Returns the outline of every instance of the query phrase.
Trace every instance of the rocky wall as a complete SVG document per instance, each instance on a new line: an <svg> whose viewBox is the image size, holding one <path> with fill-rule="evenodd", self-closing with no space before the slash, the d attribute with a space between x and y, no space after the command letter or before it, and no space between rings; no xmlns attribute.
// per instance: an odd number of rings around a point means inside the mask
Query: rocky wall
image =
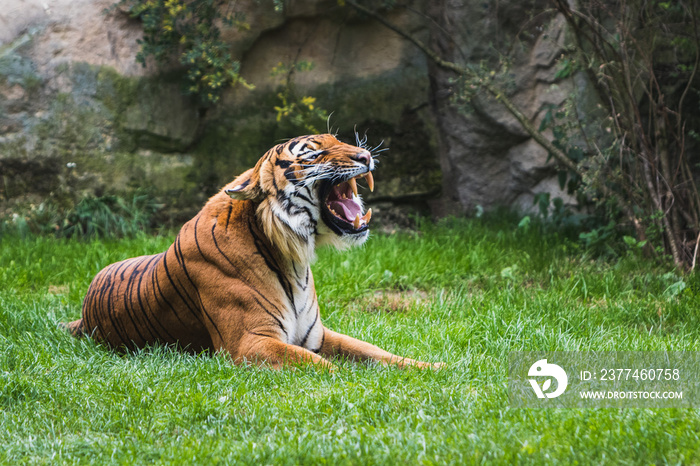
<svg viewBox="0 0 700 466"><path fill-rule="evenodd" d="M389 31L344 9L334 1L288 2L284 13L275 12L271 1L243 1L236 4L252 27L248 29L224 29L223 33L240 59L242 74L256 89L235 88L225 95L222 105L206 110L181 92L181 72L175 67L164 70L135 63L141 25L119 9L106 11L113 3L108 0L10 0L10 7L0 13L0 72L0 216L35 208L43 202L70 203L83 196L145 192L159 200L176 219L185 219L221 186L252 165L271 145L300 134L300 128L277 119L278 94L282 80L270 74L274 66L305 61L314 65L310 71L296 73L291 81L299 95L316 96L318 105L332 113L329 124L344 140L354 140L354 130L368 134L369 142L391 148L380 159L375 197L378 202L391 203L407 198L422 202L440 192L440 171L435 156L435 131L428 105L428 85L426 60ZM392 19L425 36L427 29L409 13L391 13Z"/></svg>
<svg viewBox="0 0 700 466"><path fill-rule="evenodd" d="M333 0L287 1L283 12L275 11L271 1L244 0L235 3L250 24L250 29L224 29L222 33L241 62L241 73L256 89L235 88L226 93L221 104L211 109L200 108L195 100L181 94L182 71L175 66L165 69L135 63L141 25L120 9L109 10L112 0L6 0L10 5L0 12L0 216L33 208L47 200L69 204L82 196L145 192L159 200L176 222L185 219L222 185L252 165L272 145L303 132L298 126L277 118L278 95L286 77L270 73L276 66L307 62L312 69L293 73L289 81L298 95L316 97L315 105L332 113L327 125L345 141L354 141L354 130L391 150L382 154L376 175L377 189L369 198L387 218L403 204L438 215L469 212L506 205L530 210L535 193L544 191L573 202L558 186L556 167L499 103L479 96L468 104L455 102L459 82L454 75L428 62L418 49L378 23ZM491 2L439 0L413 3L411 8L382 11L390 21L425 41L444 58L462 64L496 66L499 55L512 57L504 85L511 99L538 125L550 105L560 105L569 95L586 96L586 80L579 76L563 81L556 79L557 61L566 43L563 20L543 13L547 2ZM318 129L326 131L326 122L317 122Z"/></svg>

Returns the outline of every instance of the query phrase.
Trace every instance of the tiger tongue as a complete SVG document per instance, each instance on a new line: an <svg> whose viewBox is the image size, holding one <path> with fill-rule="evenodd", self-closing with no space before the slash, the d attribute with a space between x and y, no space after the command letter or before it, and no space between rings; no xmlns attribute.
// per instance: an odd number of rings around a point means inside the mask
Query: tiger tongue
<svg viewBox="0 0 700 466"><path fill-rule="evenodd" d="M340 217L347 221L348 223L352 223L357 216L362 214L362 210L360 205L350 198L345 199L340 199L334 200L329 203L330 208Z"/></svg>

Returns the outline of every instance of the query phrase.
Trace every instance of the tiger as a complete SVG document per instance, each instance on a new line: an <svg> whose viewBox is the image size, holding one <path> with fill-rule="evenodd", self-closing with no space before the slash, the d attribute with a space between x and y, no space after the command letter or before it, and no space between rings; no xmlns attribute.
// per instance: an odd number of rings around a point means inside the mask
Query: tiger
<svg viewBox="0 0 700 466"><path fill-rule="evenodd" d="M192 351L226 352L235 364L250 363L279 369L289 364L313 364L333 371L337 367L331 360L338 357L403 367L440 368L442 363L432 364L394 355L374 345L328 329L322 323L311 267L318 247L328 245L341 249L362 245L368 239L372 209L366 209L358 190L358 180L365 182L371 192L374 188L375 155L364 139L357 138L355 145L340 142L334 134L298 136L268 150L253 167L242 173L208 200L199 213L181 227L173 243L165 252L127 259L107 266L94 277L83 300L81 318L63 325L76 337L87 335L109 347L128 350L161 343Z"/></svg>

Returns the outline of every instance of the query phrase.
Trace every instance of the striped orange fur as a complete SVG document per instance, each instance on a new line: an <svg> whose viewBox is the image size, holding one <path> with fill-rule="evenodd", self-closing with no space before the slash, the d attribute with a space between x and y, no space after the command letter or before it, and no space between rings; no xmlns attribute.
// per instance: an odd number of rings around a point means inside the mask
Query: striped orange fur
<svg viewBox="0 0 700 466"><path fill-rule="evenodd" d="M88 335L115 348L133 349L156 343L172 344L190 350L227 351L235 362L253 361L279 367L288 362L311 362L330 368L334 366L327 358L340 355L355 359L371 359L391 364L433 367L438 366L393 355L375 346L325 328L322 323L310 265L314 259L316 246L326 243L341 248L361 244L367 239L371 212L365 210L356 188L357 179L364 179L372 186L373 156L361 140L357 146L342 143L329 134L298 137L270 149L255 166L238 177L210 199L199 213L182 227L173 244L164 253L128 259L108 266L95 277L83 301L82 318L65 325L75 336Z"/></svg>

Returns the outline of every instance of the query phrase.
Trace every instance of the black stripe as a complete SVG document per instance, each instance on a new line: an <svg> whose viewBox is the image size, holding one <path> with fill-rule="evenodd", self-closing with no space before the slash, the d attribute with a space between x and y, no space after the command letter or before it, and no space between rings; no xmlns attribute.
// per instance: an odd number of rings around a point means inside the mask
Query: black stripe
<svg viewBox="0 0 700 466"><path fill-rule="evenodd" d="M155 273L152 276L152 282L154 286L154 295L156 298L156 303L157 301L156 289L160 295L161 299L170 309L183 327L188 327L182 320L179 315L179 314L172 304L168 300L165 296L160 286L160 282L158 279L157 274L158 270L156 269ZM165 261L165 253L163 258Z"/></svg>
<svg viewBox="0 0 700 466"><path fill-rule="evenodd" d="M139 278L138 283L135 284L134 288L136 292L136 302L139 308L142 321L146 330L148 330L154 340L162 340L160 333L156 330L148 312L147 312L142 298L143 282L144 278L153 272L153 263L158 261L160 255L152 255L146 263ZM134 290L132 289L131 298L133 302L133 294Z"/></svg>
<svg viewBox="0 0 700 466"><path fill-rule="evenodd" d="M141 311L143 319L148 330L155 339L162 342L169 341L162 337L162 334L156 329L154 324L151 319L153 313L147 300L146 302L148 305L148 311L147 311L142 298L142 292L146 286L142 286L144 277L148 274L152 274L154 269L153 265L154 261L157 262L160 257L160 253L159 255L154 255L147 263L136 287L137 301ZM170 341L174 340L169 333Z"/></svg>
<svg viewBox="0 0 700 466"><path fill-rule="evenodd" d="M215 237L214 229L215 231L215 224L211 231L212 238L215 246L217 250L220 254L231 266L234 270L238 270L241 268L235 264L224 252L220 247ZM242 277L238 277L244 285L248 287L251 291L255 292L258 296L264 300L277 311L280 316L284 315L277 306L268 299L265 296L252 286L244 281ZM205 257L200 248L199 251L203 258L209 263L215 264ZM199 244L197 241L196 236L195 239L199 249ZM254 237L256 235L253 233Z"/></svg>
<svg viewBox="0 0 700 466"><path fill-rule="evenodd" d="M162 342L172 343L176 343L178 340L169 332L167 327L163 325L162 321L159 319L155 319L155 320L162 331L166 334L168 338L167 340L162 338L162 335L159 334L159 337ZM148 308L148 312L155 317L155 313L154 313L150 303L150 300L146 300L146 305ZM156 300L156 304L158 304L157 299ZM155 298L155 292L154 294L154 300ZM154 328L155 330L155 325Z"/></svg>
<svg viewBox="0 0 700 466"><path fill-rule="evenodd" d="M219 330L218 327L209 314L206 309L202 300L201 295L197 287L189 273L187 269L182 251L181 245L180 236L178 235L175 246L175 253L179 263L185 275L190 283L196 294L199 302L199 306L200 310L207 318L212 325L223 341L223 336ZM179 251L179 257L177 256Z"/></svg>
<svg viewBox="0 0 700 466"><path fill-rule="evenodd" d="M274 164L284 169L286 169L290 167L292 163L292 161L277 159L276 163Z"/></svg>
<svg viewBox="0 0 700 466"><path fill-rule="evenodd" d="M195 244L197 248L200 255L204 258L206 262L211 263L208 258L206 258L200 246L197 235L198 223L200 219L200 216L198 215L195 221L194 230L194 236Z"/></svg>
<svg viewBox="0 0 700 466"><path fill-rule="evenodd" d="M302 212L303 212L308 216L309 222L310 223L316 228L317 222L313 217L312 213L309 208L308 208L304 206L297 206L295 205L297 211L293 214L296 215Z"/></svg>
<svg viewBox="0 0 700 466"><path fill-rule="evenodd" d="M293 168L288 168L284 171L284 175L287 180L295 186L296 186L304 181L304 179L298 179L296 176L296 170Z"/></svg>
<svg viewBox="0 0 700 466"><path fill-rule="evenodd" d="M123 343L126 341L125 335L123 335L118 325L118 320L114 320L113 313L112 301L112 297L114 289L114 283L113 283L108 293L107 297L106 308L106 312L109 317L112 324L112 328L116 334L119 340ZM118 342L115 346L119 346ZM105 334L104 337L108 337Z"/></svg>
<svg viewBox="0 0 700 466"><path fill-rule="evenodd" d="M261 298L271 306L272 306L279 316L284 317L284 312L281 311L277 305L276 305L266 297L259 291L257 289L246 283L245 284L248 288L249 289L254 292Z"/></svg>
<svg viewBox="0 0 700 466"><path fill-rule="evenodd" d="M282 206L287 214L291 216L292 215L291 210L291 209L294 205L295 204L291 203L289 198L284 191L279 191L276 196L277 200Z"/></svg>
<svg viewBox="0 0 700 466"><path fill-rule="evenodd" d="M232 213L233 204L232 201L229 205L228 211L225 228L228 229L229 224ZM195 222L195 236L196 234L196 226L197 226ZM198 217L197 221L199 219Z"/></svg>
<svg viewBox="0 0 700 466"><path fill-rule="evenodd" d="M252 223L249 219L249 230L254 239L254 243L258 251L268 267L276 274L277 278L292 306L294 308L295 305L294 300L293 289L290 282L289 282L279 266L274 260L272 253L263 242L254 233Z"/></svg>
<svg viewBox="0 0 700 466"><path fill-rule="evenodd" d="M319 317L319 312L317 311L315 318L313 322L306 332L299 346L304 347L312 329L313 329L318 321Z"/></svg>
<svg viewBox="0 0 700 466"><path fill-rule="evenodd" d="M292 196L299 198L307 202L312 205L316 205L315 204L310 198L299 192L296 192L292 193Z"/></svg>
<svg viewBox="0 0 700 466"><path fill-rule="evenodd" d="M137 282L131 284L129 294L129 302L133 311L136 311L136 305L139 312L134 316L138 315L141 327L150 333L151 339L145 341L145 343L160 340L162 336L156 330L144 306L141 294L144 277L149 276L153 270L153 264L158 262L159 255L153 255L148 257L144 257L140 264L144 267L141 269L139 278ZM134 299L134 293L136 296Z"/></svg>
<svg viewBox="0 0 700 466"><path fill-rule="evenodd" d="M216 224L213 224L211 231L211 235L214 245L221 256L225 258L230 265L235 269L233 270L239 269L223 251L219 246L217 241L215 237L215 232ZM202 257L205 257L201 249L197 240L196 241L197 246ZM205 258L208 262L212 263L212 262Z"/></svg>
<svg viewBox="0 0 700 466"><path fill-rule="evenodd" d="M101 306L101 300L98 300L98 295L102 293L104 288L104 283L106 279L110 279L108 274L105 279L105 273L111 266L108 267L94 279L89 288L82 307L83 309L84 328L89 329L93 326L92 319L94 316L97 320L99 313L99 309Z"/></svg>
<svg viewBox="0 0 700 466"><path fill-rule="evenodd" d="M306 268L306 278L305 283L301 283L303 282L299 279L300 273L297 269L297 264L293 263L292 267L294 272L295 280L296 285L304 291L305 291L308 284L308 265Z"/></svg>
<svg viewBox="0 0 700 466"><path fill-rule="evenodd" d="M203 322L197 313L195 309L193 309L185 298L176 284L170 272L167 262L167 252L163 258L163 263L166 275L173 289L181 299L183 303L194 317L199 321L201 325L204 325ZM188 299L194 304L194 302L187 292L183 290Z"/></svg>
<svg viewBox="0 0 700 466"><path fill-rule="evenodd" d="M139 260L139 261L135 263L135 266L132 270L128 279L124 293L123 300L124 310L132 324L136 333L141 340L145 343L147 340L143 336L140 331L139 326L135 321L134 317L130 308L130 303L133 283L137 275L141 273L139 266L143 260Z"/></svg>
<svg viewBox="0 0 700 466"><path fill-rule="evenodd" d="M108 316L113 328L121 342L126 345L126 336L122 333L122 329L119 328L119 319L115 320L114 315L112 304L112 296L115 291L116 280L112 280L110 284L109 289L107 293L106 312ZM127 265L128 261L122 261L116 269L113 274L115 277L123 267ZM123 282L123 275L124 271L123 270L121 276Z"/></svg>
<svg viewBox="0 0 700 466"><path fill-rule="evenodd" d="M301 205L297 205L287 194L282 191L279 191L276 197L278 201L282 206L287 214L290 216L296 216L305 213L310 223L315 227L317 223L311 211L308 207ZM291 196L298 197L307 200L312 206L316 205L304 196L297 193L292 193Z"/></svg>
<svg viewBox="0 0 700 466"><path fill-rule="evenodd" d="M278 338L275 336L264 334L265 333L254 332L250 330L246 330L247 333L257 336L276 339Z"/></svg>
<svg viewBox="0 0 700 466"><path fill-rule="evenodd" d="M306 291L306 290L308 286L310 275L310 269L308 266L306 269L306 275L304 283L302 283L298 278L296 281L297 286L303 290L301 291Z"/></svg>
<svg viewBox="0 0 700 466"><path fill-rule="evenodd" d="M160 259L165 255L165 253L161 253L156 255L159 259L154 266L150 274L151 278L151 287L153 290L153 297L156 305L162 308L158 302L158 298L156 293L155 276L157 272L157 268L160 263ZM162 330L166 333L169 338L169 341L173 343L177 342L177 340L174 336L170 334L167 328L165 327L160 319L156 319L156 321ZM146 300L147 305L150 313L155 316L151 307L150 300Z"/></svg>
<svg viewBox="0 0 700 466"><path fill-rule="evenodd" d="M112 280L112 276L111 269L113 269L114 263L101 272L99 282L94 282L94 288L91 284L88 294L92 297L90 301L89 308L90 312L85 314L86 318L88 315L91 322L93 316L97 322L95 326L99 326L103 318L110 318L103 309L104 307L104 294L109 290Z"/></svg>
<svg viewBox="0 0 700 466"><path fill-rule="evenodd" d="M272 317L287 337L288 340L289 336L282 322L273 314L255 297L253 297L253 299L260 307L262 309L270 316Z"/></svg>
<svg viewBox="0 0 700 466"><path fill-rule="evenodd" d="M184 271L186 276L192 285L196 294L199 295L194 283L185 269L184 263L184 259L181 252L180 241L181 236L178 234L172 248L177 263L180 267L180 269ZM186 286L182 282L179 276L176 276L179 285L185 295L194 308L197 310L198 304L193 297L191 297ZM201 298L199 301L201 302Z"/></svg>

